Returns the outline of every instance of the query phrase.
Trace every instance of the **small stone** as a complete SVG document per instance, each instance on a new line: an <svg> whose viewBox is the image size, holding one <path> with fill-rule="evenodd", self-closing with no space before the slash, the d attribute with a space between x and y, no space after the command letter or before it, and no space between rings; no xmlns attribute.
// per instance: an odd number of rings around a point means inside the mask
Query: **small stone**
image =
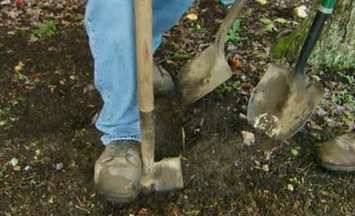
<svg viewBox="0 0 355 216"><path fill-rule="evenodd" d="M294 9L294 13L297 17L302 18L306 18L308 16L307 7L304 5L300 5L302 6L297 7Z"/></svg>
<svg viewBox="0 0 355 216"><path fill-rule="evenodd" d="M266 172L269 172L269 166L270 165L266 164L262 166L262 170Z"/></svg>
<svg viewBox="0 0 355 216"><path fill-rule="evenodd" d="M12 169L14 169L14 171L20 171L21 169L21 167L20 166L16 166Z"/></svg>
<svg viewBox="0 0 355 216"><path fill-rule="evenodd" d="M324 116L328 114L322 107L319 107L316 112L317 112L318 116Z"/></svg>
<svg viewBox="0 0 355 216"><path fill-rule="evenodd" d="M337 124L338 123L334 120L330 118L326 117L324 117L324 119L327 123L328 126L332 128L334 128Z"/></svg>
<svg viewBox="0 0 355 216"><path fill-rule="evenodd" d="M29 171L31 168L32 167L28 165L24 167L25 172L26 171Z"/></svg>
<svg viewBox="0 0 355 216"><path fill-rule="evenodd" d="M344 106L336 105L335 108L335 114L340 114L346 111L346 108Z"/></svg>
<svg viewBox="0 0 355 216"><path fill-rule="evenodd" d="M287 187L288 190L290 191L294 191L294 186L292 184L288 184Z"/></svg>
<svg viewBox="0 0 355 216"><path fill-rule="evenodd" d="M262 5L266 5L267 4L267 0L256 0L256 2Z"/></svg>
<svg viewBox="0 0 355 216"><path fill-rule="evenodd" d="M244 113L239 113L239 118L245 120L247 119L247 115L243 114Z"/></svg>
<svg viewBox="0 0 355 216"><path fill-rule="evenodd" d="M318 82L322 81L321 80L321 78L317 75L312 75L312 78Z"/></svg>
<svg viewBox="0 0 355 216"><path fill-rule="evenodd" d="M19 161L17 158L12 158L9 163L14 167L17 166L17 165Z"/></svg>
<svg viewBox="0 0 355 216"><path fill-rule="evenodd" d="M52 204L54 203L54 200L52 196L48 201L51 205Z"/></svg>
<svg viewBox="0 0 355 216"><path fill-rule="evenodd" d="M260 162L256 160L254 162L256 166L260 166Z"/></svg>
<svg viewBox="0 0 355 216"><path fill-rule="evenodd" d="M63 163L57 163L55 167L57 169L55 170L59 170L58 171L63 169L64 166Z"/></svg>
<svg viewBox="0 0 355 216"><path fill-rule="evenodd" d="M241 77L242 80L245 81L247 80L247 76L243 74Z"/></svg>
<svg viewBox="0 0 355 216"><path fill-rule="evenodd" d="M243 131L241 132L243 139L243 144L249 146L253 145L255 142L255 135L253 133L245 131Z"/></svg>
<svg viewBox="0 0 355 216"><path fill-rule="evenodd" d="M241 162L239 160L235 160L237 161L234 161L234 165L235 167L239 167Z"/></svg>
<svg viewBox="0 0 355 216"><path fill-rule="evenodd" d="M291 155L294 156L298 156L299 154L299 150L296 148L292 148L290 151Z"/></svg>
<svg viewBox="0 0 355 216"><path fill-rule="evenodd" d="M5 6L6 5L10 5L11 3L11 1L9 0L4 0L0 2L0 5Z"/></svg>
<svg viewBox="0 0 355 216"><path fill-rule="evenodd" d="M41 152L40 148L39 150L38 148L35 152L36 155L38 156Z"/></svg>
<svg viewBox="0 0 355 216"><path fill-rule="evenodd" d="M3 126L4 126L8 123L7 122L6 120L1 120L0 123L0 127Z"/></svg>
<svg viewBox="0 0 355 216"><path fill-rule="evenodd" d="M326 99L330 98L332 94L330 90L331 89L325 88L324 89L324 98Z"/></svg>

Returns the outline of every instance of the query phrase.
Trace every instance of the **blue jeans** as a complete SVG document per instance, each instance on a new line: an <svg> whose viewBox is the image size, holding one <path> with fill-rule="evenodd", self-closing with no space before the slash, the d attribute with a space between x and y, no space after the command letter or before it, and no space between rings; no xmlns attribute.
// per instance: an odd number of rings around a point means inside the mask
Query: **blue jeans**
<svg viewBox="0 0 355 216"><path fill-rule="evenodd" d="M104 145L108 144L112 141L129 139L140 140L140 135L139 112L137 107L136 84L135 47L134 20L134 0L89 0L86 7L85 24L89 40L90 47L94 61L94 80L96 88L99 92L104 103L96 123L96 128L104 134L101 139ZM181 16L192 4L192 0L153 0L153 38L152 45L155 50L160 44L162 33L166 32L178 21Z"/></svg>

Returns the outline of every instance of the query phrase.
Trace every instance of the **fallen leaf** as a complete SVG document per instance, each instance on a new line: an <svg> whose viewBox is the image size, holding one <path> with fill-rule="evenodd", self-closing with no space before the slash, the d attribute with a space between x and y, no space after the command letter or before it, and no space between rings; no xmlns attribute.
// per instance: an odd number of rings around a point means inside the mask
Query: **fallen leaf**
<svg viewBox="0 0 355 216"><path fill-rule="evenodd" d="M241 67L241 63L239 59L237 58L232 58L234 59L230 59L229 58L228 63L234 73L237 71L240 71Z"/></svg>
<svg viewBox="0 0 355 216"><path fill-rule="evenodd" d="M194 13L190 13L186 15L186 18L192 21L196 21L198 18L198 16Z"/></svg>
<svg viewBox="0 0 355 216"><path fill-rule="evenodd" d="M262 5L263 5L267 4L267 0L256 0L256 2Z"/></svg>
<svg viewBox="0 0 355 216"><path fill-rule="evenodd" d="M277 18L273 20L275 21L273 22L276 22L282 24L288 24L289 22L289 21L283 18Z"/></svg>
<svg viewBox="0 0 355 216"><path fill-rule="evenodd" d="M16 73L20 73L23 69L24 65L24 63L20 61L21 62L17 62L19 63L14 67L14 69Z"/></svg>
<svg viewBox="0 0 355 216"><path fill-rule="evenodd" d="M249 146L254 144L255 142L255 135L253 133L245 131L241 131L241 132L243 139L243 144Z"/></svg>

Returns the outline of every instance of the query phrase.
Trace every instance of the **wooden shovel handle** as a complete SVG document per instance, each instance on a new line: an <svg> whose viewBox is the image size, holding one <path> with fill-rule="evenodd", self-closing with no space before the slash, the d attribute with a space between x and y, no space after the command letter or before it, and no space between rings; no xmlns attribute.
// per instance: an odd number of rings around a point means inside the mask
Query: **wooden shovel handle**
<svg viewBox="0 0 355 216"><path fill-rule="evenodd" d="M228 14L222 23L216 35L216 37L215 42L219 50L222 50L224 53L224 50L225 38L230 28L233 24L236 18L240 17L240 16L243 12L243 8L247 1L248 0L236 0L236 1L230 10Z"/></svg>
<svg viewBox="0 0 355 216"><path fill-rule="evenodd" d="M154 119L153 115L154 105L153 82L153 69L152 40L152 0L134 0L135 22L136 46L137 91L138 93L138 101L140 113L141 133L141 150L143 165L143 169L144 175L149 175L153 169L154 163L155 140Z"/></svg>
<svg viewBox="0 0 355 216"><path fill-rule="evenodd" d="M153 80L153 70L152 41L152 0L134 0L135 16L136 51L137 80L139 111L146 113L152 112L154 108Z"/></svg>

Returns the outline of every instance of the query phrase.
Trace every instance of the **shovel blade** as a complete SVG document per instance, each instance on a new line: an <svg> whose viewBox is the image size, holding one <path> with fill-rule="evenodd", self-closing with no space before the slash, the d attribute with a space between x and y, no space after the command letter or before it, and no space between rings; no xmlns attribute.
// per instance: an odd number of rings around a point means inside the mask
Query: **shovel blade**
<svg viewBox="0 0 355 216"><path fill-rule="evenodd" d="M177 84L182 100L182 104L185 105L191 104L209 93L226 81L232 76L232 72L225 58L225 38L230 28L233 24L235 19L242 13L243 7L246 3L246 0L240 0L235 3L226 17L220 26L217 32L215 40L210 46L199 55L192 59L182 70L177 78Z"/></svg>
<svg viewBox="0 0 355 216"><path fill-rule="evenodd" d="M225 58L224 53L219 50L215 44L211 44L210 46L199 55L194 58L186 65L184 67L177 78L177 85L182 99L182 103L185 105L191 104L209 93L227 80L232 76L232 72Z"/></svg>
<svg viewBox="0 0 355 216"><path fill-rule="evenodd" d="M183 181L183 177L180 157L176 157L174 158L166 158L160 161L155 163L152 172L148 175L142 177L141 182L142 187L144 192L161 191L169 191L183 188L184 184Z"/></svg>
<svg viewBox="0 0 355 216"><path fill-rule="evenodd" d="M292 136L300 130L311 116L316 106L321 100L323 93L321 89L310 83L305 75L301 75L290 72L288 68L272 64L262 78L252 93L248 106L248 120L254 127L263 131L270 137L281 140L284 140Z"/></svg>

